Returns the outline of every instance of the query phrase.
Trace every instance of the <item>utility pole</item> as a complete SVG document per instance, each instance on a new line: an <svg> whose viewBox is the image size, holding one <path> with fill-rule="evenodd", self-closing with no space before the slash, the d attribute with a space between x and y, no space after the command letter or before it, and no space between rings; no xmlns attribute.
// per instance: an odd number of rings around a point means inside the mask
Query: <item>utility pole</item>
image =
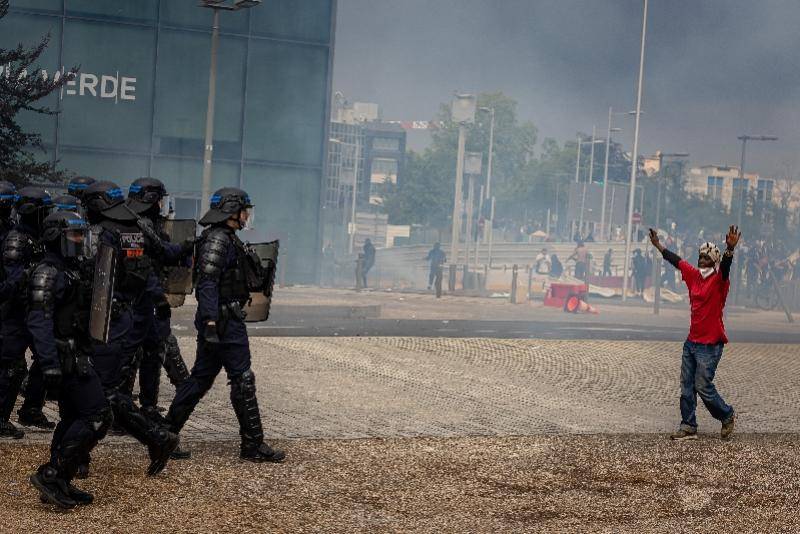
<svg viewBox="0 0 800 534"><path fill-rule="evenodd" d="M494 138L495 118L495 108L482 107L479 111L490 112L490 129L489 136L488 159L487 166L488 164L485 194L481 196L488 202L491 197L491 190L492 170ZM490 235L493 231L493 217L492 215L484 226L484 233L483 238L485 242L488 241L487 231Z"/></svg>
<svg viewBox="0 0 800 534"><path fill-rule="evenodd" d="M451 104L451 118L459 127L456 173L452 222L451 245L450 253L451 263L457 264L458 260L459 238L461 219L463 188L464 160L466 131L466 125L473 122L476 109L476 96L467 94L457 94Z"/></svg>
<svg viewBox="0 0 800 534"><path fill-rule="evenodd" d="M658 150L656 154L659 162L657 184L657 196L655 226L655 230L658 231L660 224L660 217L662 190L664 177L663 161L665 157L672 158L684 158L689 157L689 153L671 153L665 154ZM661 287L661 274L662 258L660 254L654 254L653 268L651 273L654 292L653 314L657 315L660 313Z"/></svg>
<svg viewBox="0 0 800 534"><path fill-rule="evenodd" d="M204 149L201 199L201 214L206 212L209 208L209 203L212 173L213 145L213 138L215 115L217 64L220 22L220 10L233 11L254 7L260 4L262 0L234 0L232 4L218 0L201 0L200 7L213 9L212 36L209 76L209 87L207 99L207 108L204 143Z"/></svg>
<svg viewBox="0 0 800 534"><path fill-rule="evenodd" d="M643 80L646 34L647 20L648 0L643 0L643 15L637 92L634 138L630 184L629 200L626 229L626 241L623 276L623 291L622 298L623 302L627 300L627 293L629 277L633 216L635 197L635 190L638 167L638 150L641 110L641 104L643 89Z"/></svg>

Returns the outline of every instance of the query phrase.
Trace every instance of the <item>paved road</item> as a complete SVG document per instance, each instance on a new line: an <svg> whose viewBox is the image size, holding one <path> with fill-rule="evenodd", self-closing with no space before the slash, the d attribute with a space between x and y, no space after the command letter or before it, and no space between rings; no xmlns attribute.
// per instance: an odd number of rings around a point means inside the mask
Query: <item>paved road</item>
<svg viewBox="0 0 800 534"><path fill-rule="evenodd" d="M678 382L682 344L671 342L574 341L397 337L363 338L259 338L252 339L254 368L268 436L282 438L336 438L494 435L498 436L583 433L646 433L671 431L678 423ZM800 419L797 415L800 394L796 381L800 367L797 345L772 345L736 343L727 348L717 375L718 388L740 415L739 429L746 432L800 432ZM219 379L190 420L185 436L186 441L237 439L238 429L230 404L225 377ZM701 408L698 413L702 431L718 433L719 425ZM191 363L195 349L190 338L181 338L181 348ZM165 382L162 386L162 405L168 405L174 389ZM34 433L33 438L46 439L47 433Z"/></svg>
<svg viewBox="0 0 800 534"><path fill-rule="evenodd" d="M457 338L468 337L511 339L559 339L592 340L682 341L686 337L688 326L665 326L589 322L583 322L580 317L565 315L567 319L563 322L544 321L437 319L364 319L321 318L307 319L299 316L277 317L266 323L256 323L249 326L250 336L284 337L339 336L347 337L370 336L404 336ZM756 329L750 330L733 329L728 332L732 342L761 343L800 343L800 331L768 332ZM191 318L182 315L175 318L174 328L179 335L194 336L195 332Z"/></svg>

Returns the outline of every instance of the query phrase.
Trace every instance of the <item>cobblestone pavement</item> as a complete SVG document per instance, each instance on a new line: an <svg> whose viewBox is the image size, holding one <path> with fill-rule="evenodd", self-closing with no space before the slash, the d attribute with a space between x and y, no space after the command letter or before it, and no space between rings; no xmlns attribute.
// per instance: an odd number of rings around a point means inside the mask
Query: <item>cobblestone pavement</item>
<svg viewBox="0 0 800 534"><path fill-rule="evenodd" d="M109 532L178 533L218 532L467 533L522 532L549 533L799 533L800 461L798 436L776 434L740 435L730 443L712 437L684 443L671 442L660 435L620 435L429 438L348 440L289 440L276 443L288 451L286 463L256 465L238 461L236 443L205 442L193 447L193 460L170 463L163 475L153 478L144 477L145 451L134 444L101 445L93 455L92 477L76 484L96 494L94 505L56 514L51 506L41 505L26 477L47 454L45 443L3 447L3 468L0 472L0 507L3 511L1 532L50 534L56 532L85 533Z"/></svg>
<svg viewBox="0 0 800 534"><path fill-rule="evenodd" d="M670 431L679 423L678 394L681 344L648 342L562 341L425 338L255 338L250 341L262 413L268 436L275 438L322 438L496 436L531 435L546 433L649 433ZM726 349L715 380L722 394L738 411L738 429L744 432L800 432L798 374L800 367L797 345L730 344ZM223 373L191 418L183 435L186 442L237 438L237 427ZM718 432L719 426L700 404L698 413L701 431ZM194 341L181 337L181 347L189 362L194 358ZM162 405L167 407L174 390L168 383L161 384ZM49 433L31 431L31 439L48 439Z"/></svg>

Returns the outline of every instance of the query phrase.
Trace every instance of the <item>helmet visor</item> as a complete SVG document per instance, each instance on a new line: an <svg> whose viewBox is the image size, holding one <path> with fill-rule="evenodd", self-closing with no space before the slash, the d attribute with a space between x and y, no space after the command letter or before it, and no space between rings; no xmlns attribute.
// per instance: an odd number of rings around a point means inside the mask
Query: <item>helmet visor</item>
<svg viewBox="0 0 800 534"><path fill-rule="evenodd" d="M168 195L164 195L159 202L159 211L160 216L164 218L168 218L174 211L171 197Z"/></svg>
<svg viewBox="0 0 800 534"><path fill-rule="evenodd" d="M64 258L77 258L85 256L85 252L90 249L91 233L83 229L68 229L62 234L61 241L61 253Z"/></svg>

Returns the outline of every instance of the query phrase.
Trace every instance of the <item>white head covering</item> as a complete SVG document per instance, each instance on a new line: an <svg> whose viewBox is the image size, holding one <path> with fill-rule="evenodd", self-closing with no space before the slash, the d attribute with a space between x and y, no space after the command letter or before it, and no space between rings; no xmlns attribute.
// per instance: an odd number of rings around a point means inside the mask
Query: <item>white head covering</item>
<svg viewBox="0 0 800 534"><path fill-rule="evenodd" d="M699 251L699 255L705 254L709 256L715 264L719 263L721 259L721 253L718 247L713 243L709 242L705 242L700 246Z"/></svg>

